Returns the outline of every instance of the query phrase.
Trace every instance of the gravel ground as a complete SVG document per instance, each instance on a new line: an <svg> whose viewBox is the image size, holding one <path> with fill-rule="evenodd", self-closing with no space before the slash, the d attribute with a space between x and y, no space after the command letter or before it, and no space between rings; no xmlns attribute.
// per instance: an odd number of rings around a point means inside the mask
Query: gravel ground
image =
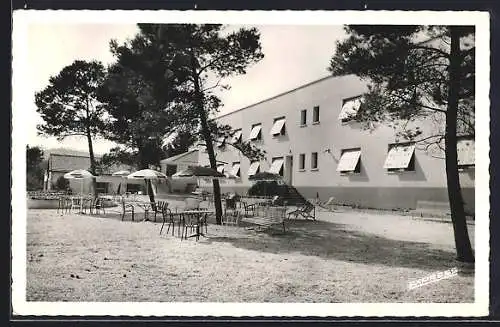
<svg viewBox="0 0 500 327"><path fill-rule="evenodd" d="M425 221L397 215L381 215L343 210L334 212L318 211L318 221L291 221L287 233L283 234L279 231L259 232L244 227L209 225L207 237L197 242L193 239L185 241L171 235L159 235L160 223L120 221L116 214L108 214L105 218L73 214L60 215L54 210L29 210L27 220L27 301L89 301L218 302L474 302L474 273L462 274L408 291L408 282L455 266L453 234L450 224ZM468 226L473 239L473 226Z"/></svg>

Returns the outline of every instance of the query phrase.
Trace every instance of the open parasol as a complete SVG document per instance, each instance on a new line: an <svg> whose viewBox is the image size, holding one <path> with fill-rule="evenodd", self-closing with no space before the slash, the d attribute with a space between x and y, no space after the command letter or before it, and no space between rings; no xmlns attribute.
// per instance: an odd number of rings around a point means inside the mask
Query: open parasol
<svg viewBox="0 0 500 327"><path fill-rule="evenodd" d="M151 203L155 202L154 194L151 183L151 180L157 180L168 179L167 175L158 171L150 169L144 169L137 171L128 175L127 178L130 179L144 179L146 183L147 189Z"/></svg>
<svg viewBox="0 0 500 327"><path fill-rule="evenodd" d="M80 179L81 181L81 192L79 193L83 194L83 180L86 179L94 177L91 173L86 170L83 170L79 169L81 170L76 170L66 173L64 176L65 179Z"/></svg>
<svg viewBox="0 0 500 327"><path fill-rule="evenodd" d="M226 178L226 176L215 169L209 168L211 167L195 166L189 166L188 168L179 172L178 172L172 176L177 178L182 177L205 177L213 179L218 178Z"/></svg>

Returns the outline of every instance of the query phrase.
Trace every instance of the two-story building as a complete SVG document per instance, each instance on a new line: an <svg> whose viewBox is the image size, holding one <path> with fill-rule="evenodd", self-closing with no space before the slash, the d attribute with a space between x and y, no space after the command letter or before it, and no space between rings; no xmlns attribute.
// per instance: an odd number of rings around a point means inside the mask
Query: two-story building
<svg viewBox="0 0 500 327"><path fill-rule="evenodd" d="M336 77L328 76L244 108L216 117L220 123L231 125L235 131L230 140L218 140L216 147L217 161L222 162L217 169L236 175L238 179L225 181L221 185L222 191L244 194L252 184L247 177L259 171L268 171L282 175L285 182L293 186L307 198L319 196L323 201L333 196L340 203L376 208L416 208L418 201L435 201L444 203L448 201L444 155L437 156L417 144L398 139L394 129L387 125L382 125L373 130L363 128L361 124L352 119L361 104L360 97L367 89L366 83L353 75ZM458 149L461 187L467 211L474 212L474 139L470 137L459 138ZM268 153L263 161L251 162L227 143L249 140ZM433 116L412 123L421 129L423 138L431 133L437 133L442 124ZM208 165L207 154L200 150L199 164ZM211 183L203 183L203 187L210 188Z"/></svg>

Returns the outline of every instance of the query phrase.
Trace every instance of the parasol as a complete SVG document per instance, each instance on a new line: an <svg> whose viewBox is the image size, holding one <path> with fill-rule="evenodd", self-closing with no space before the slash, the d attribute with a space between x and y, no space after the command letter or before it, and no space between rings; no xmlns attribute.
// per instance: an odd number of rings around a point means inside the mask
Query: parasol
<svg viewBox="0 0 500 327"><path fill-rule="evenodd" d="M158 171L150 169L144 169L137 171L128 175L127 176L128 179L144 179L146 183L147 189L147 193L149 194L150 202L153 203L155 202L154 194L151 183L151 180L157 180L168 179L167 175L164 174Z"/></svg>
<svg viewBox="0 0 500 327"><path fill-rule="evenodd" d="M94 177L91 173L86 170L75 170L65 174L64 177L66 179L80 179L81 181L81 190L80 194L83 194L83 180L86 179Z"/></svg>
<svg viewBox="0 0 500 327"><path fill-rule="evenodd" d="M172 176L177 178L182 177L207 177L212 179L219 178L226 178L226 176L215 169L209 167L197 166L189 166L188 168L177 173Z"/></svg>
<svg viewBox="0 0 500 327"><path fill-rule="evenodd" d="M112 173L112 176L119 176L123 178L125 178L132 173L129 172L131 171L125 170L122 170ZM120 182L117 189L116 193L119 194L120 194L120 191L122 183L120 180Z"/></svg>

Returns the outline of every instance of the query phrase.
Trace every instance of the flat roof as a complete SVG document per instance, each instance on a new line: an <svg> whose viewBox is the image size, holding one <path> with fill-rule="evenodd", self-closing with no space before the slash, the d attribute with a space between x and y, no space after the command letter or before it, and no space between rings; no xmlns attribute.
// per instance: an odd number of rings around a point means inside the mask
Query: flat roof
<svg viewBox="0 0 500 327"><path fill-rule="evenodd" d="M349 74L347 75L341 75L339 76L329 75L313 81L307 83L299 86L295 88L283 92L276 95L257 102L239 109L230 112L213 118L214 119L218 119L235 113L252 107L262 103L266 102L293 92L298 90L309 86L323 81L328 79L335 78L339 78L353 75L354 74Z"/></svg>

